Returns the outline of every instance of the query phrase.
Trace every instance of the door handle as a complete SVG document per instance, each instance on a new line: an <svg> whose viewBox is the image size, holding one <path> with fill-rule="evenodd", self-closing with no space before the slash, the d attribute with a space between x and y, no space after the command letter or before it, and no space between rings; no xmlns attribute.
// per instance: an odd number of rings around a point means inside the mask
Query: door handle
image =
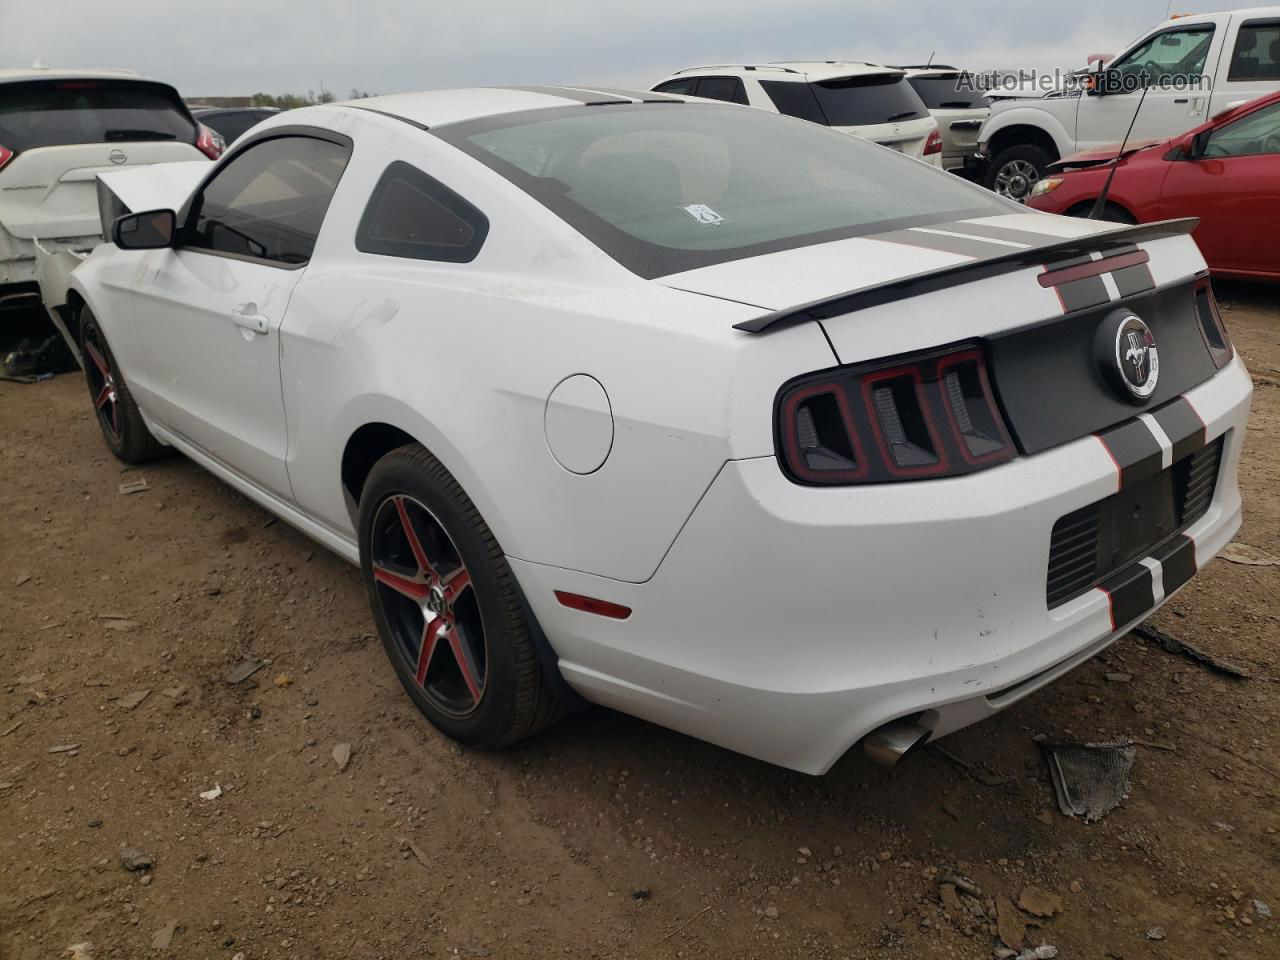
<svg viewBox="0 0 1280 960"><path fill-rule="evenodd" d="M258 335L266 335L269 331L269 318L257 312L256 303L247 303L239 306L232 311L232 318L236 325Z"/></svg>
<svg viewBox="0 0 1280 960"><path fill-rule="evenodd" d="M1186 104L1190 103L1189 98L1177 98L1172 101L1176 104Z"/></svg>

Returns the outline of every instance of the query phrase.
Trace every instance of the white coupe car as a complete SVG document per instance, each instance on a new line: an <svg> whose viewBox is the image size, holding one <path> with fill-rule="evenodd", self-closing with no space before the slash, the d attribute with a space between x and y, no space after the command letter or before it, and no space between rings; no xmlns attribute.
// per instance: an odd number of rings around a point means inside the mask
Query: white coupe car
<svg viewBox="0 0 1280 960"><path fill-rule="evenodd" d="M464 743L495 748L528 735L580 700L601 703L795 770L820 774L859 741L882 760L1003 709L1095 654L1178 590L1239 527L1237 469L1252 385L1221 324L1189 221L1123 227L1029 212L952 176L815 124L729 105L613 90L522 88L437 91L295 110L256 127L167 209L127 214L74 277L91 396L109 447L129 463L175 448L362 569L378 630L403 685L433 724Z"/></svg>

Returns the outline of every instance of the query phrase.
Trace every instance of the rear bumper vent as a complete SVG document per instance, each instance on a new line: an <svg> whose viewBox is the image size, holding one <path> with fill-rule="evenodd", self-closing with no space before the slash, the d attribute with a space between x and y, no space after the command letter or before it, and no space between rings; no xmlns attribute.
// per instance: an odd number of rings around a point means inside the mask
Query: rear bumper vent
<svg viewBox="0 0 1280 960"><path fill-rule="evenodd" d="M1087 592L1112 573L1149 554L1161 544L1201 519L1207 512L1215 494L1224 440L1221 436L1198 451L1183 458L1165 472L1144 482L1140 490L1126 490L1062 516L1052 529L1046 581L1046 605L1051 609ZM1130 520L1136 504L1147 514L1170 511L1175 529L1165 529L1164 534L1131 533L1139 528Z"/></svg>

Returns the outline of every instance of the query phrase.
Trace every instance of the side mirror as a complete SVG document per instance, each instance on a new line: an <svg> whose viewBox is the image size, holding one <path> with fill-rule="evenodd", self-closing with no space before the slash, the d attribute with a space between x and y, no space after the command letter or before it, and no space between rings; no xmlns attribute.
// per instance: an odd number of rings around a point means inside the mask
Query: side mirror
<svg viewBox="0 0 1280 960"><path fill-rule="evenodd" d="M122 216L114 222L111 232L111 240L119 248L129 250L143 250L167 248L173 246L176 229L176 215L173 210L165 209Z"/></svg>

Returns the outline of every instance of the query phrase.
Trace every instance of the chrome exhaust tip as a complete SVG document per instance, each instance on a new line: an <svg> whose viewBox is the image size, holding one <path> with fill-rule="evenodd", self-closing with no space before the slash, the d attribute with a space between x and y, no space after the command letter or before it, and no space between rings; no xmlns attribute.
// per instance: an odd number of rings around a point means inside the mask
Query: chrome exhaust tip
<svg viewBox="0 0 1280 960"><path fill-rule="evenodd" d="M921 726L913 717L892 721L874 730L863 739L863 748L866 756L874 762L883 766L894 767L910 753L927 741L933 731Z"/></svg>

